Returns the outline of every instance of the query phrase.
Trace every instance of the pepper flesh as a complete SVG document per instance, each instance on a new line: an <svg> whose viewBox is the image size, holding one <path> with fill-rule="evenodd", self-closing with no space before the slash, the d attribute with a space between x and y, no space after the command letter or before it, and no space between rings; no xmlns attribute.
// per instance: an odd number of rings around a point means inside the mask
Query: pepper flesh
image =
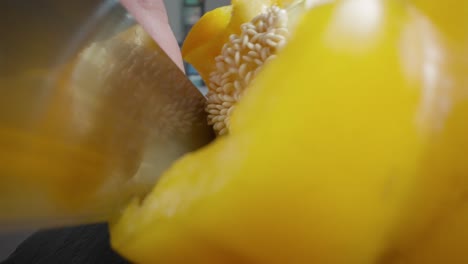
<svg viewBox="0 0 468 264"><path fill-rule="evenodd" d="M305 14L290 41L249 87L232 116L230 135L216 140L213 144L178 161L165 175L149 196L140 203L135 200L112 226L112 244L125 256L138 263L432 263L468 263L468 234L465 224L468 219L468 165L464 153L468 146L468 103L467 92L468 47L454 33L437 24L407 1L349 0L315 7ZM459 26L466 30L468 22Z"/></svg>

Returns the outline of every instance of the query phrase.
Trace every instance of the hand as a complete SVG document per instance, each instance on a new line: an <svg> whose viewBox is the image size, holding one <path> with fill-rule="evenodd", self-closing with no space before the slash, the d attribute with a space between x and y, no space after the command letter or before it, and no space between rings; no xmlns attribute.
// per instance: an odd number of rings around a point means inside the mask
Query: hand
<svg viewBox="0 0 468 264"><path fill-rule="evenodd" d="M184 72L184 68L182 58L178 43L170 27L166 10L164 5L163 0L120 0L121 2L140 24L145 30L158 44L166 53L179 67Z"/></svg>

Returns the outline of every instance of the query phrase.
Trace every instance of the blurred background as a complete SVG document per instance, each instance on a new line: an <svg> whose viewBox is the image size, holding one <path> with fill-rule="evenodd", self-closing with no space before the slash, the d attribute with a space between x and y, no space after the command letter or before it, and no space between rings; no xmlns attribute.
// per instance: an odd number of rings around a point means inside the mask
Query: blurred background
<svg viewBox="0 0 468 264"><path fill-rule="evenodd" d="M221 6L229 5L231 0L164 0L167 10L171 26L180 45L182 44L185 37L191 28L205 12L207 12ZM206 89L205 85L196 71L190 65L186 64L186 71L188 76L197 87L204 93L206 93Z"/></svg>
<svg viewBox="0 0 468 264"><path fill-rule="evenodd" d="M0 27L0 32L11 32L11 27L17 28L15 37L23 39L21 32L26 30L29 22L34 23L33 21L40 16L45 17L49 16L53 18L48 19L49 26L53 28L63 28L66 33L67 19L77 15L80 11L73 5L86 6L83 12L88 12L88 10L95 10L100 3L105 2L100 0L87 0L78 3L71 1L22 0L0 0L0 21L3 27ZM191 28L203 14L218 7L230 4L230 0L164 0L168 14L171 27L180 45L182 45L185 37ZM15 52L9 49L16 49L23 50L24 46L17 46L14 40L4 39L0 39L0 73L7 74L15 71L15 67L21 67L21 58L14 61L9 60L9 54L14 54ZM16 247L20 243L35 230L24 230L19 232L0 233L0 262L6 258ZM196 71L190 65L186 64L186 73L190 80L204 93L207 91L205 85ZM56 30L54 34L48 37L43 37L44 43L34 43L36 51L41 50L42 45L50 47L50 43L61 43L60 33ZM24 10L35 10L35 15L17 14L7 10L13 6L19 10L23 10L24 7L29 7ZM36 61L41 61L42 57L49 56L44 53L37 52L34 54L23 53L25 59L31 60L32 55L39 56ZM62 16L63 25L55 25L57 20L56 17L57 13ZM25 21L16 21L20 17L25 15L32 18ZM30 47L31 43L24 41L22 45ZM52 3L57 3L57 5L50 9ZM43 34L43 32L37 32L34 34Z"/></svg>

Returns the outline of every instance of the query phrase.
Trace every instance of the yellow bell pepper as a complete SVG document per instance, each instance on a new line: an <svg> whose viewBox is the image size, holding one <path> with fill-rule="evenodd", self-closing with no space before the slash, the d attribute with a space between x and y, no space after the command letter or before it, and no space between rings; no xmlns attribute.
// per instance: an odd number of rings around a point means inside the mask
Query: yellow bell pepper
<svg viewBox="0 0 468 264"><path fill-rule="evenodd" d="M233 6L215 10L205 16L187 40L184 55L200 71L210 87L213 96L220 92L218 85L211 83L210 74L219 70L216 59L232 34L243 34L237 26L250 21L265 10L258 7L276 5L290 16L294 5L301 5L297 24L289 27L287 42L240 92L232 112L221 116L230 120L229 131L210 145L181 159L172 166L147 197L133 201L111 225L112 246L124 256L137 263L358 263L468 263L468 228L468 164L465 152L468 147L468 44L468 4L455 1L450 5L437 1L348 0L316 4L312 1L233 1ZM449 7L455 13L430 11ZM232 17L226 14L232 7Z"/></svg>

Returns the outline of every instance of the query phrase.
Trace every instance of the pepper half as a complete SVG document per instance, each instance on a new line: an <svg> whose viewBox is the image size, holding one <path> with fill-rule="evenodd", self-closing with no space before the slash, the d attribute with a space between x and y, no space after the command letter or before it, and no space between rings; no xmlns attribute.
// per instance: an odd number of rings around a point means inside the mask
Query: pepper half
<svg viewBox="0 0 468 264"><path fill-rule="evenodd" d="M202 149L187 155L174 164L145 199L134 201L111 226L113 246L127 258L138 263L461 263L468 263L468 229L464 226L468 219L468 164L465 153L468 148L468 75L467 20L466 3L454 15L453 21L464 21L455 32L451 25L442 23L416 1L366 0L346 0L317 4L312 1L299 1L305 6L284 45L245 88L229 118L229 133ZM233 1L233 5L206 15L187 40L184 54L210 85L210 74L217 70L216 59L232 34L242 34L242 26L273 6L288 11L286 3L271 1Z"/></svg>

